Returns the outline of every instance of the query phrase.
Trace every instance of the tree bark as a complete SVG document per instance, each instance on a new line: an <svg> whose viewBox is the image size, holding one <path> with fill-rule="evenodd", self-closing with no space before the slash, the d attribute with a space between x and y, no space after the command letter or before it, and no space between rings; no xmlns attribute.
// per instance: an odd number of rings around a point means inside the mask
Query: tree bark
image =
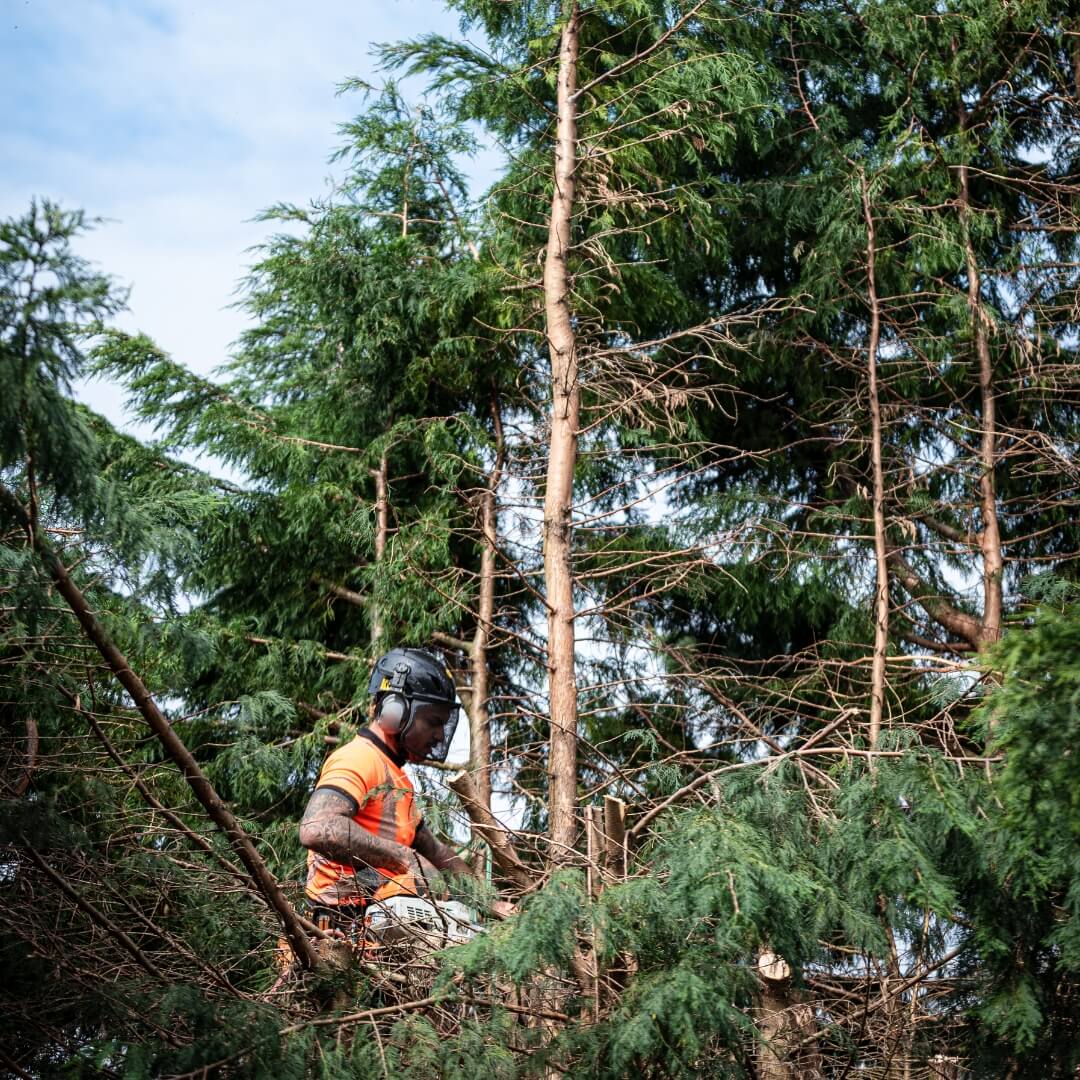
<svg viewBox="0 0 1080 1080"><path fill-rule="evenodd" d="M496 455L486 486L482 494L480 511L483 546L481 554L477 623L469 652L470 656L472 701L469 712L470 728L470 766L476 788L476 797L490 812L491 802L491 741L488 702L490 694L490 676L488 664L488 652L494 619L496 556L498 523L497 498L505 454L505 443L498 397L493 391L491 406L496 442Z"/></svg>
<svg viewBox="0 0 1080 1080"><path fill-rule="evenodd" d="M622 800L605 794L603 812L604 848L604 868L612 880L621 881L627 876L627 859L626 842L627 838L626 819L626 804Z"/></svg>
<svg viewBox="0 0 1080 1080"><path fill-rule="evenodd" d="M884 706L889 618L889 584L885 527L881 413L877 374L878 351L880 338L880 306L876 288L876 235L866 176L863 172L860 177L862 205L867 232L867 288L871 317L867 362L869 403L871 418L871 450L873 481L873 522L876 573L874 603L874 643L871 682L869 749L876 749L879 742Z"/></svg>
<svg viewBox="0 0 1080 1080"><path fill-rule="evenodd" d="M790 977L790 969L783 959L770 952L763 952L758 958L757 969L760 982L758 1027L764 1041L758 1053L758 1074L761 1080L787 1080L792 1075L785 1060L786 1056L782 1038L785 1015L790 1003L786 992Z"/></svg>
<svg viewBox="0 0 1080 1080"><path fill-rule="evenodd" d="M962 163L959 170L960 182L960 211L966 261L968 299L976 356L978 363L981 418L979 500L982 527L978 536L983 566L983 612L979 636L980 646L1000 639L1003 608L1003 575L1004 565L997 508L995 475L997 435L993 367L987 331L987 321L980 302L981 281L970 231L970 192L968 166Z"/></svg>
<svg viewBox="0 0 1080 1080"><path fill-rule="evenodd" d="M822 1076L820 1055L815 1039L816 1024L812 1009L807 1005L798 1002L790 987L791 968L781 956L766 950L759 954L756 967L759 980L758 1012L757 1025L764 1041L758 1050L757 1073L760 1080L808 1080Z"/></svg>
<svg viewBox="0 0 1080 1080"><path fill-rule="evenodd" d="M572 568L572 503L579 423L580 399L577 346L570 304L569 255L575 195L577 121L575 101L579 43L580 12L573 0L561 35L557 95L557 130L553 192L543 282L552 385L551 428L544 505L544 558L548 613L548 652L550 711L549 779L551 862L564 863L575 841L577 730L577 692L575 666L575 621Z"/></svg>

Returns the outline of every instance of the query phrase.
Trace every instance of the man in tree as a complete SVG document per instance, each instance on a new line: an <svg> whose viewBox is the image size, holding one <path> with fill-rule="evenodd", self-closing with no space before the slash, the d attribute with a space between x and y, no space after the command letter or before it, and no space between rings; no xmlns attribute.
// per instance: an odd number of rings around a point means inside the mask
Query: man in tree
<svg viewBox="0 0 1080 1080"><path fill-rule="evenodd" d="M398 894L422 895L428 891L433 870L468 875L471 867L427 828L416 805L413 786L404 769L406 762L444 761L458 721L459 710L450 673L436 657L421 649L395 648L375 662L368 688L374 699L371 723L355 739L334 751L326 761L299 827L300 842L309 850L306 893L317 915L326 914L336 925L361 915L369 899L383 900Z"/></svg>

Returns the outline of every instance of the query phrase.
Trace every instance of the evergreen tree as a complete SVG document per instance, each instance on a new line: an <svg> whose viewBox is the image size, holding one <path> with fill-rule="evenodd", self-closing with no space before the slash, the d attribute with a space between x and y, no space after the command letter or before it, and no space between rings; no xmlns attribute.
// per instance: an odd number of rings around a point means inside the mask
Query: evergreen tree
<svg viewBox="0 0 1080 1080"><path fill-rule="evenodd" d="M227 845L207 838L188 784L167 760L168 741L180 738L165 724L160 745L138 723L156 705L133 692L136 668L167 694L178 668L150 628L176 611L175 558L190 541L192 524L214 507L215 491L202 478L114 431L69 398L69 382L86 370L85 344L124 301L107 277L93 271L71 248L87 224L85 217L44 202L0 228L3 382L14 390L3 417L0 503L3 525L3 688L5 780L2 825L6 869L2 901L5 1015L9 1018L4 1064L47 1074L94 1072L129 1045L134 1062L147 1035L175 1048L183 1043L170 1016L177 1002L195 1002L191 1017L211 1021L215 1002L246 999L235 983L264 975L263 965L219 965L218 949L241 958L278 933L265 908L244 903L221 918L221 897L231 890L259 891L256 879L231 861Z"/></svg>

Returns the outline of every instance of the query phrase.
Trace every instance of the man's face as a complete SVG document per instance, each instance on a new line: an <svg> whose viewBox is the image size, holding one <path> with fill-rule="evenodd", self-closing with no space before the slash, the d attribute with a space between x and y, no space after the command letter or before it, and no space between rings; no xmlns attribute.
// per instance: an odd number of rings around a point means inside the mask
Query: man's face
<svg viewBox="0 0 1080 1080"><path fill-rule="evenodd" d="M403 749L410 760L422 761L428 758L432 750L442 742L451 712L451 706L447 704L422 702L415 702L413 706L413 718L403 738Z"/></svg>

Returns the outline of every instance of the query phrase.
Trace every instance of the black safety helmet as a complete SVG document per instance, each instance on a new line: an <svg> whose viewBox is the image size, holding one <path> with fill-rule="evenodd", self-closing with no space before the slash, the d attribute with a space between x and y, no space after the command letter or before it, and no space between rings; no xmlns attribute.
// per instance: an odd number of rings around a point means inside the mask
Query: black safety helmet
<svg viewBox="0 0 1080 1080"><path fill-rule="evenodd" d="M439 658L426 650L411 648L394 648L378 659L373 668L367 689L376 702L376 716L385 730L398 736L399 744L405 749L404 738L413 723L418 706L429 702L449 709L442 740L424 754L424 760L444 761L457 726L459 713L453 681L449 671Z"/></svg>

